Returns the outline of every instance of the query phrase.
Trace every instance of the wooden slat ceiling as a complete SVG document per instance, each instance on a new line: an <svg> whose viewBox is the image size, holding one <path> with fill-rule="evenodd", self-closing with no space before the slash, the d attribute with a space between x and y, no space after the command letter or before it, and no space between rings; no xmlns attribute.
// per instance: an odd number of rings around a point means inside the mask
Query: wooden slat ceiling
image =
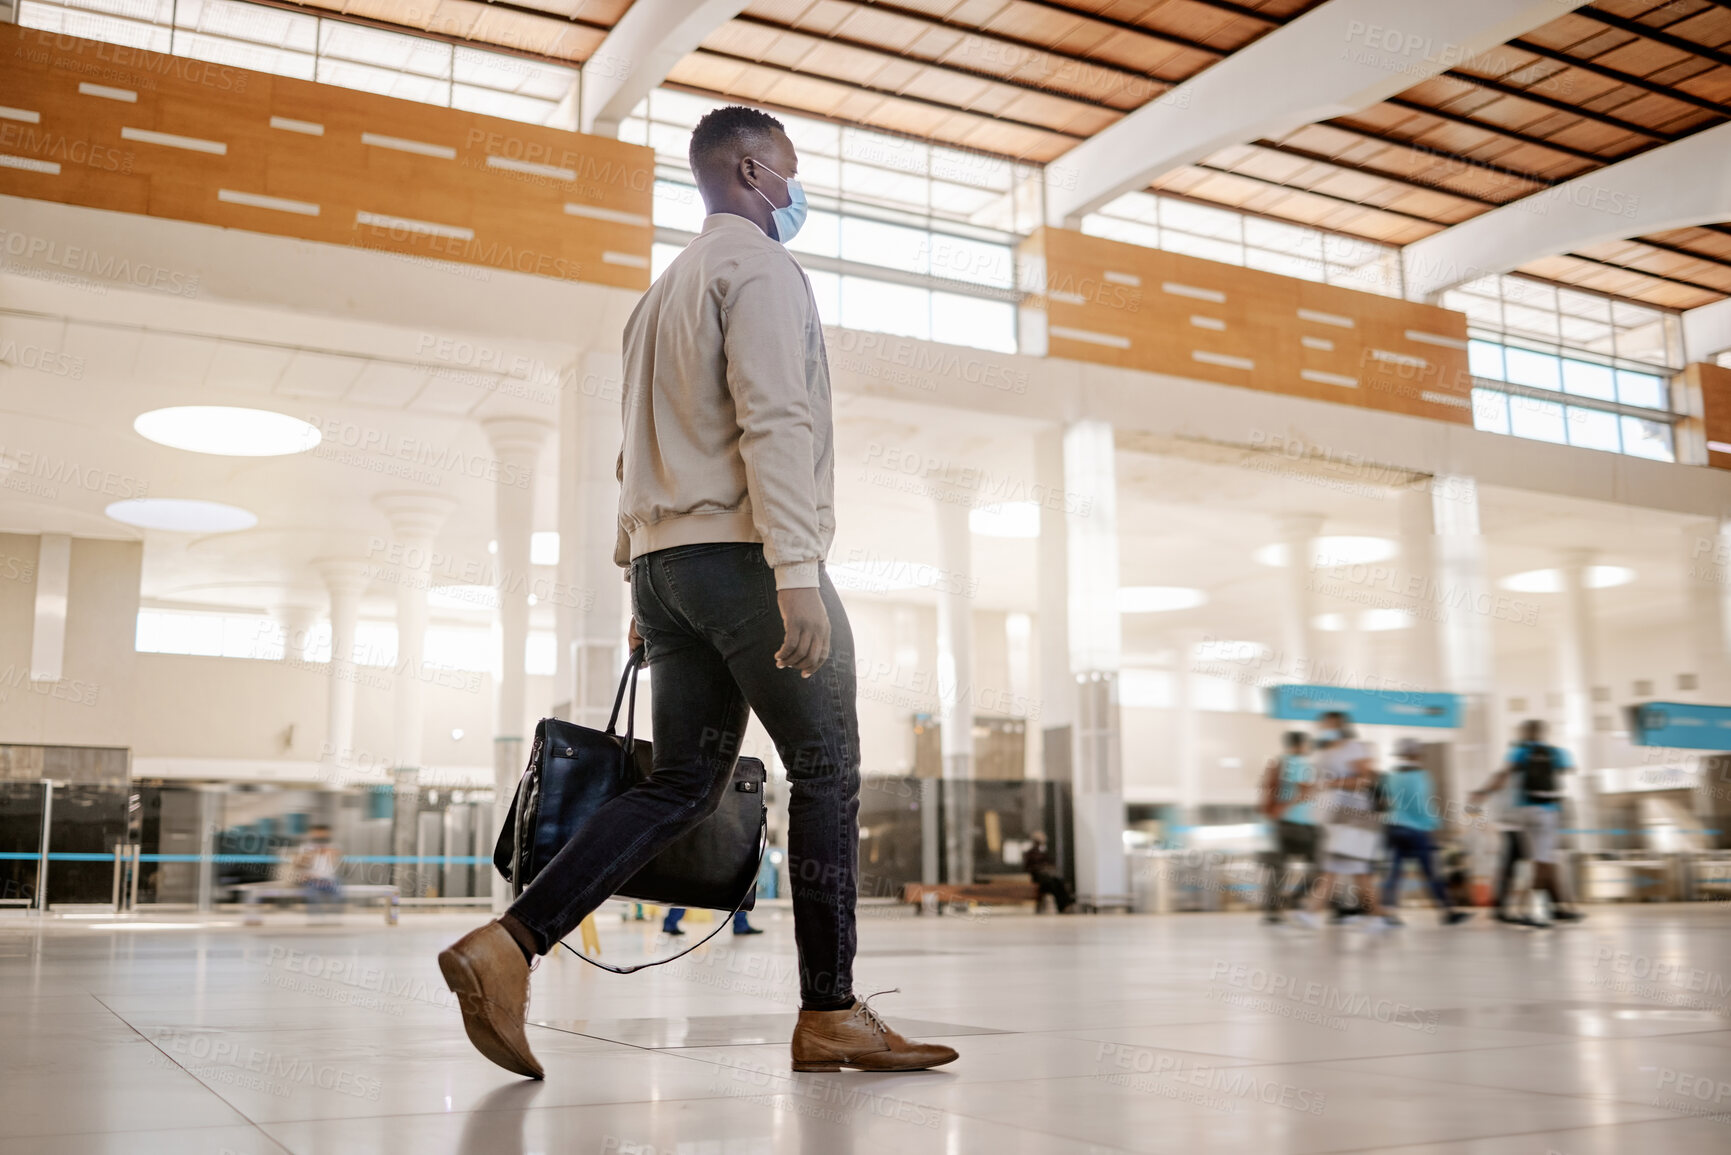
<svg viewBox="0 0 1731 1155"><path fill-rule="evenodd" d="M1597 0L1366 110L1223 151L1160 177L1152 190L1397 245L1409 243L1504 204L1731 119L1731 0ZM739 16L713 33L668 76L674 87L1037 162L1047 162L1175 86L1325 0L752 0ZM590 56L632 0L274 0L284 6L340 11L350 16L579 64ZM1638 237L1537 261L1522 272L1670 307L1689 308L1731 295L1731 228L1712 226Z"/></svg>

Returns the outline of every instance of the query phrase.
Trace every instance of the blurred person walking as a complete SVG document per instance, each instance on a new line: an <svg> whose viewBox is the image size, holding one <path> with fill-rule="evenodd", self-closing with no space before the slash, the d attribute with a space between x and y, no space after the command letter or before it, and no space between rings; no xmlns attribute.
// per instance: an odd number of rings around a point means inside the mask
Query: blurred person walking
<svg viewBox="0 0 1731 1155"><path fill-rule="evenodd" d="M1302 731L1289 731L1283 736L1284 753L1270 760L1264 774L1261 790L1261 812L1271 820L1273 847L1265 856L1266 877L1263 922L1272 924L1281 923L1283 910L1299 906L1320 860L1322 833L1315 816L1316 772L1310 758L1310 736ZM1284 887L1288 861L1295 858L1301 861L1299 883L1288 893Z"/></svg>
<svg viewBox="0 0 1731 1155"><path fill-rule="evenodd" d="M1586 916L1572 905L1563 874L1556 863L1563 794L1562 775L1575 767L1567 752L1546 742L1547 728L1545 721L1534 719L1522 723L1519 740L1512 748L1504 764L1491 779L1471 796L1475 803L1509 783L1514 785L1515 817L1521 836L1525 855L1533 864L1532 891L1546 893L1554 921L1578 921ZM1537 918L1523 921L1543 927L1551 923Z"/></svg>
<svg viewBox="0 0 1731 1155"><path fill-rule="evenodd" d="M1452 909L1445 884L1437 869L1433 834L1440 824L1439 807L1430 775L1419 762L1424 746L1414 738L1402 738L1395 746L1395 763L1383 781L1389 803L1386 824L1390 862L1381 897L1385 921L1391 925L1402 925L1395 911L1399 904L1399 888L1407 859L1416 861L1434 898L1445 925L1455 925L1470 918L1470 912Z"/></svg>
<svg viewBox="0 0 1731 1155"><path fill-rule="evenodd" d="M671 936L683 936L685 932L679 925L687 912L687 907L674 907L669 909L663 921L662 932ZM732 932L735 936L762 934L761 930L751 925L746 911L738 910L732 914Z"/></svg>
<svg viewBox="0 0 1731 1155"><path fill-rule="evenodd" d="M1326 822L1322 873L1303 910L1294 911L1294 918L1310 928L1321 925L1317 911L1337 896L1363 908L1371 919L1369 929L1384 929L1373 872L1384 841L1376 804L1378 777L1369 747L1357 739L1349 715L1333 710L1320 716L1315 759L1321 818Z"/></svg>
<svg viewBox="0 0 1731 1155"><path fill-rule="evenodd" d="M531 960L545 954L661 850L716 810L730 782L749 715L755 712L775 743L790 782L788 854L805 867L791 886L801 1005L790 1045L797 1071L924 1069L955 1060L955 1049L906 1040L854 992L860 762L854 642L847 614L824 565L835 534L833 412L822 321L809 279L787 248L808 214L796 150L780 121L758 110L732 105L705 114L692 131L688 159L707 212L701 230L654 280L627 322L624 335L623 441L616 471L621 487L614 561L627 572L632 596L631 647L643 650L653 674L653 770L645 780L602 805L500 917L460 939L439 956L440 969L459 999L469 1039L492 1062L524 1076L543 1077L525 1031Z"/></svg>

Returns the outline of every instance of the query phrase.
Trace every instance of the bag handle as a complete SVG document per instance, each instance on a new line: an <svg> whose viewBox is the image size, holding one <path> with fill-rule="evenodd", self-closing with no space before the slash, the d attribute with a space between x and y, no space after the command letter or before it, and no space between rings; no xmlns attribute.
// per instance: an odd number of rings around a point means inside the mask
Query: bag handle
<svg viewBox="0 0 1731 1155"><path fill-rule="evenodd" d="M645 647L639 646L630 653L626 667L621 676L612 710L605 728L607 734L616 736L616 727L622 706L625 702L628 684L630 689L630 700L626 718L626 750L630 750L634 744L634 727L635 701L638 671L646 662Z"/></svg>
<svg viewBox="0 0 1731 1155"><path fill-rule="evenodd" d="M675 954L666 958L625 966L616 966L585 955L562 940L558 944L580 959L608 972L623 975L676 961L707 943L725 928L744 905L746 900L755 890L767 849L767 807L760 821L760 848L757 873L730 913L721 920L717 920L715 928L701 939Z"/></svg>

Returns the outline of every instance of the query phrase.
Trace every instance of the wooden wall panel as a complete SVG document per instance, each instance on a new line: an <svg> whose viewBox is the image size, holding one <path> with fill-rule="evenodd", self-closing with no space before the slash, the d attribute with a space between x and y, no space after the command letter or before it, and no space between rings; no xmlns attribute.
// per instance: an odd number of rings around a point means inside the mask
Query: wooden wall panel
<svg viewBox="0 0 1731 1155"><path fill-rule="evenodd" d="M1688 383L1699 391L1702 424L1706 445L1707 465L1731 470L1731 370L1711 363L1696 362L1686 366L1685 375Z"/></svg>
<svg viewBox="0 0 1731 1155"><path fill-rule="evenodd" d="M8 25L0 29L0 193L454 261L639 290L649 285L654 154L642 146ZM209 152L139 136L155 132L220 146Z"/></svg>
<svg viewBox="0 0 1731 1155"><path fill-rule="evenodd" d="M1043 229L1022 246L1025 264L1043 271L1024 304L1047 312L1050 355L1168 374L1470 425L1472 414L1464 313L1056 229Z"/></svg>

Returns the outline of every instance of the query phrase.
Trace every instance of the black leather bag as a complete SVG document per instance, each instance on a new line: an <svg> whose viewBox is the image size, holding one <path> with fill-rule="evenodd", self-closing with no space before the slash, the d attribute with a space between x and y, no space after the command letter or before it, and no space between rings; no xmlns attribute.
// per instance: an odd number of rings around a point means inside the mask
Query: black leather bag
<svg viewBox="0 0 1731 1155"><path fill-rule="evenodd" d="M637 673L643 663L640 651L633 653L622 677L606 730L600 731L550 717L538 723L530 757L495 849L494 865L518 895L604 804L650 776L653 766L650 742L634 738ZM618 896L663 905L727 911L752 910L757 879L767 842L766 769L758 758L739 757L721 803L715 812L670 844L618 889ZM629 690L624 736L615 730ZM619 974L641 969L596 963Z"/></svg>

